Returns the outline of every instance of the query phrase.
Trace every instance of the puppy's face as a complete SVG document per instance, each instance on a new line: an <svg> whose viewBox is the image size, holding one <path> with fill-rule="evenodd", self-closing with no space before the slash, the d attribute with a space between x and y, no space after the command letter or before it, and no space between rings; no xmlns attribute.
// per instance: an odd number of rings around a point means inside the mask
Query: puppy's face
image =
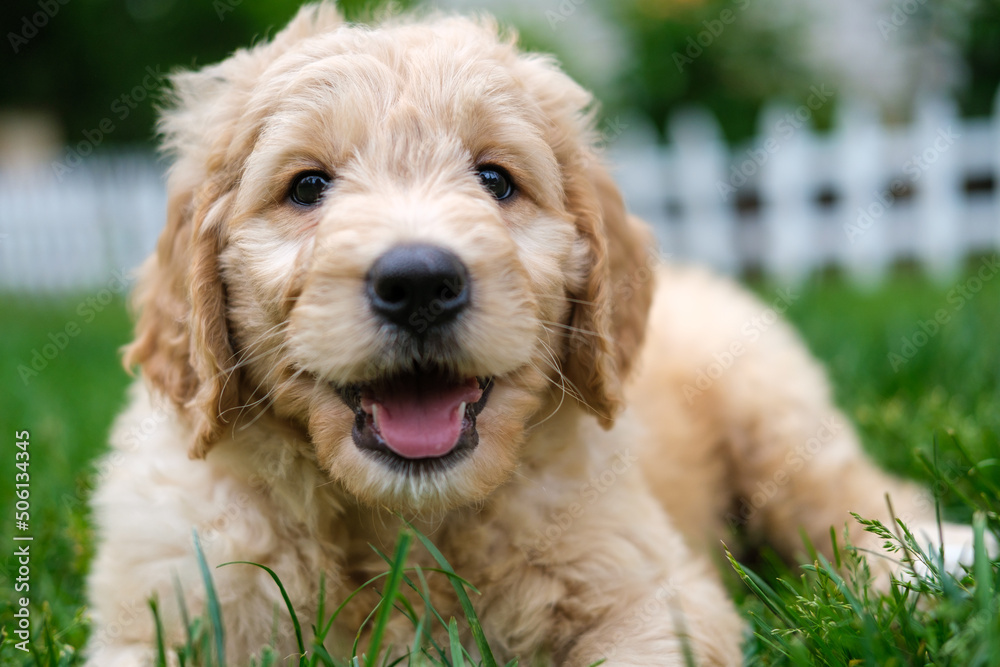
<svg viewBox="0 0 1000 667"><path fill-rule="evenodd" d="M145 321L172 262L177 263L179 235L194 239L182 289L190 292L187 387L172 386L159 358L142 321L132 354L153 381L187 405L198 404L199 455L216 439L239 433L241 416L266 412L305 431L319 465L349 492L369 503L404 509L435 510L481 500L515 469L527 429L566 400L582 402L607 420L615 406L618 375L627 363L619 353L609 292L608 209L621 204L595 182L581 114L588 96L545 61L521 56L494 29L457 18L369 29L341 26L329 8L306 9L272 44L236 56L210 71L178 79L180 105L163 123L179 159L171 180L179 211L162 239L154 279L140 293ZM191 128L196 122L219 123L215 137ZM206 95L218 106L203 109Z"/></svg>

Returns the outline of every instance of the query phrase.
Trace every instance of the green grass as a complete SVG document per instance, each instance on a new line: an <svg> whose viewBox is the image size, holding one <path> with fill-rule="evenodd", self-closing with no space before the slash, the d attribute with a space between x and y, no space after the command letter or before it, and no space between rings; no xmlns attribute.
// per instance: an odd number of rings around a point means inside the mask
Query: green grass
<svg viewBox="0 0 1000 667"><path fill-rule="evenodd" d="M84 576L92 555L94 542L86 505L90 495L94 460L104 449L112 418L123 405L128 376L121 369L117 349L129 339L130 326L121 300L115 300L99 312L85 301L89 295L55 300L5 297L0 300L3 316L0 325L0 434L4 459L0 491L0 525L5 536L19 534L32 536L30 598L38 656L26 655L14 648L11 636L0 645L0 665L74 665L73 647L82 646L89 629L83 620ZM30 432L29 469L31 488L29 531L17 531L14 522L14 472L15 432L24 430ZM2 552L0 574L0 623L7 632L12 628L17 571L13 543L8 538ZM43 347L51 343L50 334L59 339L69 323L75 323L80 329L37 375L22 379L18 366L30 367L34 350L44 355ZM49 658L49 648L61 658ZM51 641L43 633L47 628Z"/></svg>
<svg viewBox="0 0 1000 667"><path fill-rule="evenodd" d="M834 280L813 280L786 314L830 370L839 403L856 423L870 453L888 469L937 485L945 518L976 522L982 531L996 531L1000 474L1000 344L1000 281L989 281L958 310L948 294L966 281L940 286L913 276L900 276L875 289L862 290ZM34 655L14 649L15 637L5 636L0 647L0 665L76 665L87 633L83 581L94 547L86 504L91 490L94 460L103 450L112 418L123 404L128 378L119 366L117 349L130 338L128 320L118 300L86 322L86 295L57 301L1 297L0 352L3 451L9 455L6 478L13 482L15 431L30 430L31 523L32 547L31 601ZM856 664L861 665L1000 664L997 566L982 555L968 576L958 581L934 574L880 598L864 586L866 574L847 549L841 549L842 569L817 561L801 571L764 558L738 570L734 592L755 631L745 644L748 665ZM406 613L414 622L422 664L477 664L450 644L434 648L424 630L452 626L452 619L438 619L419 597L423 573L404 568L406 549L427 548L417 534L410 533L387 560L387 577L372 584L391 602L372 611L373 629L387 613ZM17 369L74 321L80 330L38 375L23 382ZM894 370L889 357L941 308L950 318L904 365ZM190 665L216 664L212 619L191 619ZM7 546L0 571L0 624L12 629L16 565ZM15 535L12 483L0 483L3 534ZM314 645L303 646L310 665L352 665L351 656L331 656ZM474 628L475 593L455 578L455 595L468 597L467 618L457 620L456 630ZM372 646L373 631L358 649L359 666L385 655L385 647ZM319 611L322 618L298 620L321 628L337 610ZM391 583L409 594L405 605L389 588ZM264 650L258 664L277 664ZM756 289L766 296L774 290L764 284Z"/></svg>

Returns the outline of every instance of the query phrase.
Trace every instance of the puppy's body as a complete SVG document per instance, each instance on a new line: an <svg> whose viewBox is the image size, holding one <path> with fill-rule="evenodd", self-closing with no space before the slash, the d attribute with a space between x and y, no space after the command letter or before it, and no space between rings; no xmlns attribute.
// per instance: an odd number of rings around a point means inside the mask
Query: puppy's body
<svg viewBox="0 0 1000 667"><path fill-rule="evenodd" d="M326 576L329 610L386 566L369 545L388 551L404 514L432 539L456 569L483 592L475 603L494 648L504 656L565 665L680 665L687 642L703 665L739 663L740 624L711 567L721 537L740 526L793 555L801 526L824 549L830 525L842 526L852 510L883 519L882 493L891 491L901 517L928 519L913 490L884 477L863 458L848 423L830 404L823 375L785 324L770 319L766 307L728 283L696 270L654 266L644 225L626 216L619 195L588 145L587 95L544 59L522 56L491 27L451 18L369 30L344 26L330 7L306 9L275 40L177 82L179 100L163 126L175 155L168 226L138 292L141 315L128 360L142 365L144 375L117 427L94 509L101 541L90 582L95 624L89 651L92 666L145 664L155 635L144 601L157 594L169 644L182 642L174 577L194 614L203 610L204 593L192 551L191 530L199 531L209 563L253 560L278 572L301 619L313 616L322 575ZM273 635L283 655L295 649L280 593L265 572L243 564L213 571L226 625L228 659L239 665ZM408 272L419 261L451 272L446 292L407 319L376 269L403 251ZM370 591L343 610L332 635L344 650L377 599ZM463 616L445 577L428 578L441 616ZM397 651L411 643L412 626L397 618L388 633ZM763 316L769 325L748 338L745 326ZM497 185L507 177L518 185L513 195ZM728 353L723 373L712 369Z"/></svg>
<svg viewBox="0 0 1000 667"><path fill-rule="evenodd" d="M587 664L605 655L611 664L683 664L676 612L704 664L739 664L740 623L710 567L722 538L731 538L730 526L746 524L791 555L799 544L796 526L804 526L816 545L828 546L828 527L844 525L851 510L879 517L885 512L875 488L893 492L898 504L923 516L913 494L871 467L860 454L848 423L830 404L822 374L784 323L778 322L752 343L744 336L743 324L767 315L769 308L729 283L696 269L660 268L643 370L630 386L630 409L609 432L568 404L534 429L525 443L518 472L481 504L417 521L460 573L472 572L483 596L475 601L491 640L508 656L552 655L563 665ZM386 566L369 545L388 551L400 526L394 515L359 504L320 473L309 445L265 422L217 444L205 461L188 459L185 445L194 435L179 426L172 406L152 404L142 384L135 385L132 407L118 422L108 475L95 502L104 543L91 580L97 627L92 644L94 665L136 665L150 655L151 627L143 602L153 591L159 596L173 643L182 641L173 606L175 572L195 610L204 598L191 547L191 528L198 528L210 563L245 560L266 564L280 574L301 617L308 617L318 600L319 572L328 578L328 609ZM274 610L284 608L275 585L256 568L236 565L214 571L227 623L229 654L238 665L274 631ZM745 340L745 353L707 390L697 378L716 362L715 351ZM348 607L336 626L342 649L376 600L371 595ZM430 578L442 616L462 616L447 582ZM279 646L288 653L295 651L288 618L279 611ZM756 508L751 498L770 482L777 490ZM405 646L413 629L397 623L394 639ZM594 627L594 618L616 618L620 626ZM720 314L719 320L706 320L705 311ZM831 437L821 435L831 419Z"/></svg>

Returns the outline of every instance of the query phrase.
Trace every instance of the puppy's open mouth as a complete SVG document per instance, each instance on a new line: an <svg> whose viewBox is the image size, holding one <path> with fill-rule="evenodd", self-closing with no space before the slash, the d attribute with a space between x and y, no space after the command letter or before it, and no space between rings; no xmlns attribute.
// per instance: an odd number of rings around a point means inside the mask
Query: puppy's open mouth
<svg viewBox="0 0 1000 667"><path fill-rule="evenodd" d="M350 385L338 388L339 394L356 415L352 436L359 448L394 464L424 462L447 463L456 461L475 448L478 443L476 419L485 406L493 386L493 379L489 377L458 378L442 369L425 368L384 377L369 383Z"/></svg>

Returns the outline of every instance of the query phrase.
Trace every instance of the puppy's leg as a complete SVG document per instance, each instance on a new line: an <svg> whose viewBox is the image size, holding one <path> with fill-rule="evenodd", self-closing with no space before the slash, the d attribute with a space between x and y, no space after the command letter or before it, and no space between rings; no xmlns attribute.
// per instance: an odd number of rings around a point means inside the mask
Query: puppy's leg
<svg viewBox="0 0 1000 667"><path fill-rule="evenodd" d="M674 569L669 577L649 581L643 590L624 584L616 590L606 592L607 600L615 601L607 607L601 620L578 636L561 664L566 666L591 665L603 659L605 665L620 667L659 667L688 665L688 655L694 658L694 664L706 667L732 666L741 664L740 644L741 626L730 601L714 576L707 561L694 558Z"/></svg>
<svg viewBox="0 0 1000 667"><path fill-rule="evenodd" d="M511 655L526 656L533 647L548 646L555 664L576 667L606 659L605 665L654 667L685 665L688 651L700 666L740 664L741 622L708 560L692 552L643 482L638 465L632 466L627 454L581 467L581 453L574 449L564 469L550 461L548 476L513 484L512 503L497 515L495 528L502 529L505 541L521 552L502 560L495 551L487 571L507 570L492 586L484 616L493 633L507 637Z"/></svg>
<svg viewBox="0 0 1000 667"><path fill-rule="evenodd" d="M132 406L117 423L113 437L115 448L99 467L101 480L93 501L95 524L100 538L88 583L93 626L86 653L91 666L151 664L157 634L148 600L157 597L168 649L184 642L185 633L177 601L179 588L193 620L205 611L205 588L194 553L192 532L197 529L226 623L227 656L235 665L250 652L260 649L273 635L275 609L285 609L277 588L264 571L245 565L214 567L226 561L248 560L267 564L278 572L297 605L307 609L316 602L313 588L318 580L319 562L314 553L321 545L290 548L291 540L277 531L278 523L264 497L211 461L192 461L187 458L186 433L169 409L154 409L142 391L135 391ZM294 637L278 636L280 651L294 647ZM281 631L291 626L280 622Z"/></svg>
<svg viewBox="0 0 1000 667"><path fill-rule="evenodd" d="M681 394L696 422L711 425L719 454L728 460L728 473L718 481L733 500L726 522L763 538L790 558L803 551L800 528L818 549L828 555L832 547L829 532L832 525L840 535L846 522L853 544L881 552L878 541L851 518L851 512L893 525L885 498L888 493L897 516L916 531L938 535L933 523L933 497L915 485L898 480L877 468L864 454L849 419L833 405L825 373L780 314L798 298L794 292L778 291L762 302L727 281L700 272L680 269L667 272L659 281L664 294L654 316L660 349L666 350L666 360L653 359L654 377L644 376L645 394L657 383L671 382L674 393ZM946 540L964 539L965 529L947 528Z"/></svg>
<svg viewBox="0 0 1000 667"><path fill-rule="evenodd" d="M870 562L882 566L876 570L897 570L881 539L867 532L850 514L878 520L898 534L893 518L901 519L925 547L937 549L942 538L949 570L960 571L957 562L970 556L971 534L968 527L944 524L940 534L935 520L933 494L917 485L894 477L879 469L864 453L850 419L834 406L823 371L784 322L777 322L774 329L761 337L760 344L723 384L721 407L728 427L737 499L728 516L730 525L743 526L777 546L789 557L803 547L797 530L802 529L816 547L829 556L832 546L829 532L832 525L840 538L846 522L851 543L868 551Z"/></svg>

